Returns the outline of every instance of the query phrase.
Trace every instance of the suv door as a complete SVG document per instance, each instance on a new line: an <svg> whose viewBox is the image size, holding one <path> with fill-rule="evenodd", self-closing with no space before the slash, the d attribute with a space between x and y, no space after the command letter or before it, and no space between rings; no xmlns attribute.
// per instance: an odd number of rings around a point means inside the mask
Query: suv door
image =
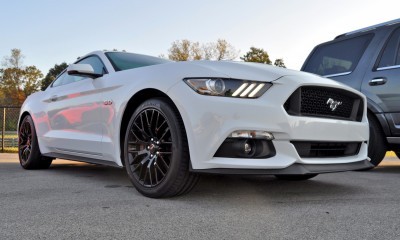
<svg viewBox="0 0 400 240"><path fill-rule="evenodd" d="M381 108L385 114L388 121L394 121L389 125L393 136L400 136L400 28L397 28L392 32L380 54L372 70L373 71L367 71L363 80L361 91Z"/></svg>

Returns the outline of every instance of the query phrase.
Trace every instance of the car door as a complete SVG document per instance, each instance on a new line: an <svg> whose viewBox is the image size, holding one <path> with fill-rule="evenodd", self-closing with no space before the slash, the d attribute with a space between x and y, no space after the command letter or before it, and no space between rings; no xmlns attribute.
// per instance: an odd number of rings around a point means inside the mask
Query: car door
<svg viewBox="0 0 400 240"><path fill-rule="evenodd" d="M397 28L391 33L384 46L372 70L366 73L364 79L363 78L362 90L368 97L378 104L385 114L388 121L393 121L389 124L391 127L391 131L393 135L400 135L400 28Z"/></svg>
<svg viewBox="0 0 400 240"><path fill-rule="evenodd" d="M60 75L50 88L46 90L46 95L44 103L46 104L46 112L49 123L49 131L42 137L51 152L62 154L93 158L101 158L102 154L101 145L103 131L102 118L102 109L103 103L101 93L102 85L101 81L103 77L95 79L68 75L67 71ZM96 73L105 73L105 67L101 60L96 56L90 56L78 62L78 64L90 64Z"/></svg>

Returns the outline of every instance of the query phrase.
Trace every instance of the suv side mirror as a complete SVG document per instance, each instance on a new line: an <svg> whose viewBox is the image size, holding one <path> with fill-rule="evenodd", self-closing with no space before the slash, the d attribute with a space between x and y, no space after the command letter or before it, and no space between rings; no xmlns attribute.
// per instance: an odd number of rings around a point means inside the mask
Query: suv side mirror
<svg viewBox="0 0 400 240"><path fill-rule="evenodd" d="M89 64L72 64L68 66L67 71L68 75L79 76L93 78L97 78L103 76L103 74L95 73L93 67Z"/></svg>

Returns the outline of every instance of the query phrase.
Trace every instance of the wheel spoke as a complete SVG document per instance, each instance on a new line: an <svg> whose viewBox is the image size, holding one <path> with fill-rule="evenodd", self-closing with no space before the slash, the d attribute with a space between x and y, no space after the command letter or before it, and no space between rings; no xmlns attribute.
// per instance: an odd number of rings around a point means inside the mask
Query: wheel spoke
<svg viewBox="0 0 400 240"><path fill-rule="evenodd" d="M165 136L169 131L169 127L167 128L166 129L160 139L161 142Z"/></svg>
<svg viewBox="0 0 400 240"><path fill-rule="evenodd" d="M141 129L136 123L134 123L134 127L135 125L145 138L149 139L151 137L143 130L145 129Z"/></svg>
<svg viewBox="0 0 400 240"><path fill-rule="evenodd" d="M165 161L164 159L160 154L158 159L160 159L166 169L169 169L169 166Z"/></svg>
<svg viewBox="0 0 400 240"><path fill-rule="evenodd" d="M161 168L160 168L158 164L156 164L155 167L155 169L158 169L160 173L161 173L163 177L167 174L166 173L165 174Z"/></svg>
<svg viewBox="0 0 400 240"><path fill-rule="evenodd" d="M146 144L147 142L145 140L141 139L137 136L133 130L132 128L131 131L132 135L136 138L137 142L138 143L142 144Z"/></svg>
<svg viewBox="0 0 400 240"><path fill-rule="evenodd" d="M147 128L149 132L150 136L154 136L154 135L151 130L151 127L148 116L147 111L145 111L144 114L146 119L147 127Z"/></svg>

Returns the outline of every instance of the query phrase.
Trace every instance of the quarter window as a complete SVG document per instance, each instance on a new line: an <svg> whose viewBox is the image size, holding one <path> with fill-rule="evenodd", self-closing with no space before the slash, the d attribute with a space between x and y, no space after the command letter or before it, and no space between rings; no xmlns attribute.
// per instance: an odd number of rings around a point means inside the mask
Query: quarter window
<svg viewBox="0 0 400 240"><path fill-rule="evenodd" d="M378 65L378 69L383 68L400 65L400 28L395 31L394 31L389 40L382 54L380 61Z"/></svg>

